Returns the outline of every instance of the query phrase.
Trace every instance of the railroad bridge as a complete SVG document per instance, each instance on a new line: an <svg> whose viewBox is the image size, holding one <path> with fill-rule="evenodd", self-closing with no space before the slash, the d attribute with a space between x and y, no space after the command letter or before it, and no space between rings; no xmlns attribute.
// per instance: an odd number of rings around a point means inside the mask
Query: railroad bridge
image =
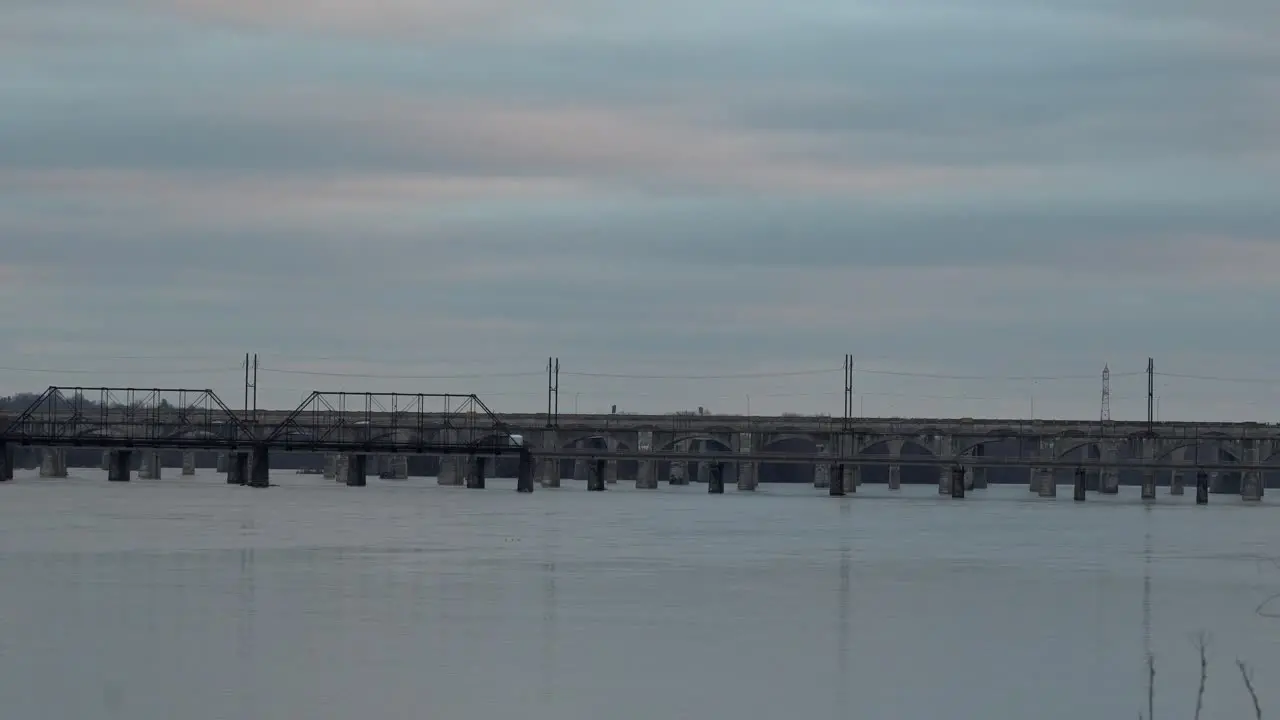
<svg viewBox="0 0 1280 720"><path fill-rule="evenodd" d="M1121 471L1139 474L1144 488L1166 476L1172 488L1182 473L1210 470L1217 484L1266 487L1264 472L1280 471L1280 427L1259 423L1117 422L983 418L836 418L824 416L604 415L495 414L474 395L413 395L315 392L293 411L232 411L209 390L148 390L54 387L18 417L0 423L9 446L211 449L266 458L267 449L286 452L324 452L347 458L423 455L444 456L440 477L474 476L476 459L507 455L525 457L544 486L556 486L564 476L611 481L633 476L640 487L654 487L661 477L675 482L708 481L713 474L746 490L754 489L764 474L789 466L827 487L838 473L838 486L856 488L866 475L876 475L894 488L902 482L903 468L929 468L909 472L937 474L941 489L962 468L966 486L983 487L992 469L1028 471L1031 485L1056 485L1055 473L1083 467L1091 486L1111 493L1119 485Z"/></svg>

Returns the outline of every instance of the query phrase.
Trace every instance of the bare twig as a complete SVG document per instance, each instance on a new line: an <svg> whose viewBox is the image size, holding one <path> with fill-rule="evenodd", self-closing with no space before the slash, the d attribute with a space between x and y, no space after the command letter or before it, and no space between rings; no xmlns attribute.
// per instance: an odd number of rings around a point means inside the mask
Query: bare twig
<svg viewBox="0 0 1280 720"><path fill-rule="evenodd" d="M1197 637L1197 643L1199 651L1200 661L1200 676L1196 701L1194 720L1200 720L1203 708L1203 704L1207 681L1207 670L1208 666L1207 657L1207 642L1205 632L1200 632Z"/></svg>
<svg viewBox="0 0 1280 720"><path fill-rule="evenodd" d="M1262 711L1259 699L1252 682L1252 673L1246 664L1242 661L1237 659L1236 663L1248 692L1252 700L1254 707L1256 720L1262 720Z"/></svg>

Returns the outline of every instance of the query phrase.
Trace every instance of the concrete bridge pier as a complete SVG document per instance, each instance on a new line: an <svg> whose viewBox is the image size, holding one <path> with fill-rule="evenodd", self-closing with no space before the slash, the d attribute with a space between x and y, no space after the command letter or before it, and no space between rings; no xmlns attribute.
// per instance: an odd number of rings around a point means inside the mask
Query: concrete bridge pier
<svg viewBox="0 0 1280 720"><path fill-rule="evenodd" d="M1112 495L1118 494L1120 483L1119 471L1114 467L1104 467L1100 474L1100 493Z"/></svg>
<svg viewBox="0 0 1280 720"><path fill-rule="evenodd" d="M1255 469L1244 469L1241 474L1240 494L1243 500L1247 502L1257 502L1262 500L1264 492L1264 483L1262 471ZM1242 462L1247 465L1259 463L1262 456L1261 441L1247 439L1242 441L1243 454Z"/></svg>
<svg viewBox="0 0 1280 720"><path fill-rule="evenodd" d="M196 457L194 451L184 451L182 457L182 461L181 476L194 476L196 473Z"/></svg>
<svg viewBox="0 0 1280 720"><path fill-rule="evenodd" d="M407 480L409 476L408 460L408 456L403 454L395 454L382 457L379 462L380 476L385 479L400 480Z"/></svg>
<svg viewBox="0 0 1280 720"><path fill-rule="evenodd" d="M657 461L649 459L640 459L637 464L636 489L656 489L658 485L657 468ZM638 450L642 453L653 452L653 431L640 431L638 435Z"/></svg>
<svg viewBox="0 0 1280 720"><path fill-rule="evenodd" d="M1073 499L1077 502L1082 502L1086 501L1087 495L1087 486L1088 482L1087 471L1082 467L1076 469L1074 473L1073 494Z"/></svg>
<svg viewBox="0 0 1280 720"><path fill-rule="evenodd" d="M538 458L537 474L544 488L559 488L561 484L560 471L561 467L559 459L551 458ZM558 442L558 434L555 430L547 429L542 432L542 442L541 447L546 451L555 451L559 449Z"/></svg>
<svg viewBox="0 0 1280 720"><path fill-rule="evenodd" d="M437 484L441 486L457 487L462 486L466 475L465 458L452 455L445 455L440 458L440 463L437 475Z"/></svg>
<svg viewBox="0 0 1280 720"><path fill-rule="evenodd" d="M724 494L725 490L724 476L725 470L725 463L721 462L709 463L708 474L708 490L709 494Z"/></svg>
<svg viewBox="0 0 1280 720"><path fill-rule="evenodd" d="M227 484L234 485L247 485L249 477L249 452L236 451L229 455L227 467Z"/></svg>
<svg viewBox="0 0 1280 720"><path fill-rule="evenodd" d="M831 466L829 462L821 461L814 464L813 468L814 488L829 488L831 480ZM824 458L829 455L828 446L824 444L818 444L816 448L817 454L820 458Z"/></svg>
<svg viewBox="0 0 1280 720"><path fill-rule="evenodd" d="M486 458L479 456L471 456L467 458L466 470L466 487L469 489L485 489L486 485Z"/></svg>
<svg viewBox="0 0 1280 720"><path fill-rule="evenodd" d="M1196 497L1195 501L1197 505L1204 505L1208 504L1210 484L1209 474L1204 471L1198 471L1196 475Z"/></svg>
<svg viewBox="0 0 1280 720"><path fill-rule="evenodd" d="M332 456L334 473L333 478L339 483L345 484L347 474L348 458L347 454L336 454Z"/></svg>
<svg viewBox="0 0 1280 720"><path fill-rule="evenodd" d="M853 463L849 463L841 465L842 471L838 473L842 479L842 489L847 493L856 493L859 485L861 485L861 466Z"/></svg>
<svg viewBox="0 0 1280 720"><path fill-rule="evenodd" d="M1170 487L1170 495L1175 496L1180 496L1185 494L1185 473L1181 470L1175 469L1171 472Z"/></svg>
<svg viewBox="0 0 1280 720"><path fill-rule="evenodd" d="M956 463L951 470L950 493L952 498L957 499L963 499L966 494L966 468L961 464Z"/></svg>
<svg viewBox="0 0 1280 720"><path fill-rule="evenodd" d="M888 489L894 491L901 489L901 467L898 465L890 465L888 468Z"/></svg>
<svg viewBox="0 0 1280 720"><path fill-rule="evenodd" d="M44 448L41 452L41 463L39 474L40 478L66 478L68 475L67 471L65 450L61 448Z"/></svg>
<svg viewBox="0 0 1280 720"><path fill-rule="evenodd" d="M736 475L737 489L741 492L755 492L758 487L758 465L752 461L741 460L736 463ZM753 447L752 432L738 432L732 441L733 449L740 453L750 453Z"/></svg>
<svg viewBox="0 0 1280 720"><path fill-rule="evenodd" d="M109 465L108 472L108 482L129 482L130 476L132 461L132 452L128 450L113 450L108 452Z"/></svg>
<svg viewBox="0 0 1280 720"><path fill-rule="evenodd" d="M601 459L593 459L589 464L587 482L587 490L594 492L604 491L606 486L605 477L607 470L607 460Z"/></svg>
<svg viewBox="0 0 1280 720"><path fill-rule="evenodd" d="M111 467L111 451L103 451L100 465L100 469L104 471L109 471Z"/></svg>
<svg viewBox="0 0 1280 720"><path fill-rule="evenodd" d="M367 486L368 455L362 454L347 454L345 458L343 478L347 487L363 487Z"/></svg>
<svg viewBox="0 0 1280 720"><path fill-rule="evenodd" d="M217 454L216 465L216 473L225 473L229 472L229 460L230 454L225 452Z"/></svg>
<svg viewBox="0 0 1280 720"><path fill-rule="evenodd" d="M614 459L607 460L605 478L607 484L616 484L618 481L618 461ZM611 436L606 438L606 448L612 453L618 451L618 441Z"/></svg>
<svg viewBox="0 0 1280 720"><path fill-rule="evenodd" d="M845 481L844 477L845 471L845 465L838 463L832 467L831 475L831 479L829 483L829 495L833 497L841 497L845 496Z"/></svg>
<svg viewBox="0 0 1280 720"><path fill-rule="evenodd" d="M161 479L162 474L161 469L161 460L158 451L152 450L142 450L141 459L138 472L138 478L145 480L156 480Z"/></svg>
<svg viewBox="0 0 1280 720"><path fill-rule="evenodd" d="M532 493L534 490L534 461L531 453L526 449L522 449L519 454L518 458L517 473L517 492L524 493Z"/></svg>
<svg viewBox="0 0 1280 720"><path fill-rule="evenodd" d="M248 487L265 488L270 486L269 473L269 451L267 445L260 445L252 449Z"/></svg>
<svg viewBox="0 0 1280 720"><path fill-rule="evenodd" d="M537 474L543 488L558 488L561 486L560 469L560 460L553 458L540 458L536 460L537 466Z"/></svg>
<svg viewBox="0 0 1280 720"><path fill-rule="evenodd" d="M1149 468L1143 468L1141 478L1141 496L1143 500L1156 500L1157 474L1155 469ZM1156 454L1157 442L1154 438L1148 438L1139 439L1139 456L1146 462L1152 462Z"/></svg>
<svg viewBox="0 0 1280 720"><path fill-rule="evenodd" d="M327 479L334 479L338 477L338 455L330 453L324 456L323 478Z"/></svg>
<svg viewBox="0 0 1280 720"><path fill-rule="evenodd" d="M689 484L688 467L688 462L680 460L670 461L668 483L672 486L684 486Z"/></svg>
<svg viewBox="0 0 1280 720"><path fill-rule="evenodd" d="M1037 483L1038 493L1040 497L1051 498L1057 497L1057 480L1054 468L1036 468L1034 472L1039 476Z"/></svg>

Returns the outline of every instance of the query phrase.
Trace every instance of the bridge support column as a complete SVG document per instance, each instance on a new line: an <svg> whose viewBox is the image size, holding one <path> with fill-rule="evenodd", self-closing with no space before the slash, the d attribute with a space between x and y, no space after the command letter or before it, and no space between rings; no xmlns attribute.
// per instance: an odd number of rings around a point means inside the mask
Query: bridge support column
<svg viewBox="0 0 1280 720"><path fill-rule="evenodd" d="M1256 502L1261 501L1263 494L1263 476L1260 470L1246 467L1241 474L1240 493L1243 500L1249 502ZM1243 454L1242 463L1247 466L1257 464L1260 459L1259 441L1252 439L1244 439L1242 443Z"/></svg>
<svg viewBox="0 0 1280 720"><path fill-rule="evenodd" d="M182 463L181 476L194 476L196 473L196 456L194 451L184 451L182 457Z"/></svg>
<svg viewBox="0 0 1280 720"><path fill-rule="evenodd" d="M740 460L737 462L736 473L737 489L741 492L753 492L757 490L759 484L757 463L747 460ZM733 441L735 446L733 449L742 454L749 454L753 447L752 432L738 432Z"/></svg>
<svg viewBox="0 0 1280 720"><path fill-rule="evenodd" d="M100 469L104 471L109 471L111 467L111 451L103 451L103 452L100 464Z"/></svg>
<svg viewBox="0 0 1280 720"><path fill-rule="evenodd" d="M407 480L409 476L408 471L408 459L407 455L401 454L394 454L381 457L379 463L379 476L384 479L401 480Z"/></svg>
<svg viewBox="0 0 1280 720"><path fill-rule="evenodd" d="M561 460L553 457L542 457L536 459L536 473L541 483L544 488L559 488L561 484L560 472L561 466ZM541 445L543 451L554 452L560 449L557 441L558 435L556 431L552 429L542 430Z"/></svg>
<svg viewBox="0 0 1280 720"><path fill-rule="evenodd" d="M609 459L606 464L605 481L609 484L616 484L618 481L618 461L615 459ZM606 438L606 448L612 454L618 450L618 441L611 436Z"/></svg>
<svg viewBox="0 0 1280 720"><path fill-rule="evenodd" d="M813 464L813 483L815 488L829 488L831 480L831 467L829 462L824 461ZM828 447L824 444L817 444L817 454L821 457L825 457L829 455Z"/></svg>
<svg viewBox="0 0 1280 720"><path fill-rule="evenodd" d="M1088 478L1086 469L1082 467L1074 470L1073 499L1078 502L1086 502Z"/></svg>
<svg viewBox="0 0 1280 720"><path fill-rule="evenodd" d="M1144 467L1141 472L1141 499L1146 500L1156 500L1157 471L1150 467ZM1140 451L1138 455L1147 463L1153 462L1156 454L1157 444L1155 438L1147 437L1138 441Z"/></svg>
<svg viewBox="0 0 1280 720"><path fill-rule="evenodd" d="M988 468L974 464L969 467L969 489L978 490L988 488ZM976 459L985 457L986 444L980 444L973 447L970 454Z"/></svg>
<svg viewBox="0 0 1280 720"><path fill-rule="evenodd" d="M323 477L326 479L335 479L338 475L338 456L332 453L324 455L324 462Z"/></svg>
<svg viewBox="0 0 1280 720"><path fill-rule="evenodd" d="M441 486L457 487L462 486L466 475L465 458L452 455L441 456L437 474L437 484Z"/></svg>
<svg viewBox="0 0 1280 720"><path fill-rule="evenodd" d="M338 483L345 484L347 473L349 455L344 454L333 454L334 478Z"/></svg>
<svg viewBox="0 0 1280 720"><path fill-rule="evenodd" d="M1201 469L1196 474L1196 497L1195 501L1197 505L1206 505L1208 502L1210 485L1209 474Z"/></svg>
<svg viewBox="0 0 1280 720"><path fill-rule="evenodd" d="M12 448L9 447L7 443L0 442L0 482L9 481L13 479L13 475L14 457Z"/></svg>
<svg viewBox="0 0 1280 720"><path fill-rule="evenodd" d="M485 470L485 464L486 458L479 456L472 456L467 459L466 487L469 489L485 489L486 485Z"/></svg>
<svg viewBox="0 0 1280 720"><path fill-rule="evenodd" d="M1118 494L1120 482L1119 471L1114 467L1104 467L1101 472L1100 477L1100 493L1107 494L1113 495Z"/></svg>
<svg viewBox="0 0 1280 720"><path fill-rule="evenodd" d="M141 459L138 472L138 478L145 480L156 480L161 479L161 460L158 452L153 450L142 450Z"/></svg>
<svg viewBox="0 0 1280 720"><path fill-rule="evenodd" d="M1038 468L1034 470L1039 476L1037 483L1038 492L1040 497L1047 497L1051 498L1057 496L1057 480L1054 468Z"/></svg>
<svg viewBox="0 0 1280 720"><path fill-rule="evenodd" d="M367 484L367 460L368 456L364 454L347 454L345 457L344 479L345 483L348 487L365 487Z"/></svg>
<svg viewBox="0 0 1280 720"><path fill-rule="evenodd" d="M264 488L269 487L269 448L265 445L259 445L252 450L251 457L251 462L248 486L256 488Z"/></svg>
<svg viewBox="0 0 1280 720"><path fill-rule="evenodd" d="M832 472L831 479L829 483L829 495L833 497L841 497L845 496L845 464L839 463L833 467Z"/></svg>
<svg viewBox="0 0 1280 720"><path fill-rule="evenodd" d="M128 450L113 450L108 452L109 458L108 481L113 482L126 482L130 480L130 476L132 461L132 452Z"/></svg>
<svg viewBox="0 0 1280 720"><path fill-rule="evenodd" d="M842 488L847 493L856 493L858 488L861 484L861 466L853 463L847 463L842 466L843 470L841 474L842 478Z"/></svg>
<svg viewBox="0 0 1280 720"><path fill-rule="evenodd" d="M1170 494L1174 496L1181 496L1185 494L1185 472L1178 469L1174 469L1171 474L1170 490Z"/></svg>
<svg viewBox="0 0 1280 720"><path fill-rule="evenodd" d="M658 461L650 459L640 459L637 464L636 489L656 489L658 485L657 470ZM653 431L640 431L638 435L637 450L642 453L651 453L653 449Z"/></svg>
<svg viewBox="0 0 1280 720"><path fill-rule="evenodd" d="M67 472L65 450L61 448L44 448L42 451L41 464L39 472L40 477L45 478L67 478Z"/></svg>
<svg viewBox="0 0 1280 720"><path fill-rule="evenodd" d="M669 474L668 481L670 486L684 486L689 484L688 467L690 462L682 460L672 460L669 466Z"/></svg>
<svg viewBox="0 0 1280 720"><path fill-rule="evenodd" d="M966 468L960 464L955 464L951 469L950 493L952 498L959 499L963 499L966 494Z"/></svg>
<svg viewBox="0 0 1280 720"><path fill-rule="evenodd" d="M890 465L888 468L888 489L892 491L901 490L901 467L898 465Z"/></svg>
<svg viewBox="0 0 1280 720"><path fill-rule="evenodd" d="M587 491L598 492L605 490L605 475L607 471L607 460L601 459L592 459L588 465Z"/></svg>
<svg viewBox="0 0 1280 720"><path fill-rule="evenodd" d="M723 494L725 491L724 477L725 467L725 463L721 462L709 463L708 472L708 490L709 494Z"/></svg>
<svg viewBox="0 0 1280 720"><path fill-rule="evenodd" d="M236 485L247 485L249 477L249 452L236 451L229 455L227 469L227 484Z"/></svg>
<svg viewBox="0 0 1280 720"><path fill-rule="evenodd" d="M522 448L519 453L518 457L517 474L517 492L524 493L532 493L534 490L534 460L530 451L526 448Z"/></svg>
<svg viewBox="0 0 1280 720"><path fill-rule="evenodd" d="M229 472L229 462L230 454L225 452L217 454L216 467L216 472L221 473Z"/></svg>

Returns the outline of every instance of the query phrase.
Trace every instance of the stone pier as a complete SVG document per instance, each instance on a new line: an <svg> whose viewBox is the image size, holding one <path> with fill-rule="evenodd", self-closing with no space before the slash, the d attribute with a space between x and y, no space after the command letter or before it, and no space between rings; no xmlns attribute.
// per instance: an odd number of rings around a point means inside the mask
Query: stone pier
<svg viewBox="0 0 1280 720"><path fill-rule="evenodd" d="M100 469L104 471L109 471L111 467L111 451L103 451L100 465Z"/></svg>
<svg viewBox="0 0 1280 720"><path fill-rule="evenodd" d="M637 463L636 489L656 489L658 485L658 461L651 459L641 459ZM653 431L643 431L638 434L638 451L642 453L649 453L653 451Z"/></svg>
<svg viewBox="0 0 1280 720"><path fill-rule="evenodd" d="M888 489L895 491L901 489L901 466L897 465L890 465L888 468Z"/></svg>
<svg viewBox="0 0 1280 720"><path fill-rule="evenodd" d="M592 459L588 464L587 490L595 492L604 491L606 486L607 460L601 459Z"/></svg>
<svg viewBox="0 0 1280 720"><path fill-rule="evenodd" d="M250 471L249 462L249 452L241 451L237 451L230 454L228 458L227 471L227 484L236 485L245 485L248 483Z"/></svg>
<svg viewBox="0 0 1280 720"><path fill-rule="evenodd" d="M270 486L269 469L269 448L265 445L260 445L252 449L248 486L256 488L266 488Z"/></svg>
<svg viewBox="0 0 1280 720"><path fill-rule="evenodd" d="M42 448L41 453L41 462L39 473L40 478L64 478L68 476L65 450L61 448Z"/></svg>
<svg viewBox="0 0 1280 720"><path fill-rule="evenodd" d="M403 454L392 454L394 455L382 456L379 461L379 476L384 479L399 480L407 480L409 476L408 465L408 456Z"/></svg>
<svg viewBox="0 0 1280 720"><path fill-rule="evenodd" d="M486 458L478 456L471 456L466 459L466 487L469 489L485 489L486 485Z"/></svg>
<svg viewBox="0 0 1280 720"><path fill-rule="evenodd" d="M1186 478L1185 471L1176 469L1171 472L1170 489L1170 494L1174 496L1180 496L1184 495Z"/></svg>
<svg viewBox="0 0 1280 720"><path fill-rule="evenodd" d="M1073 499L1078 502L1084 502L1087 498L1087 490L1088 478L1086 469L1082 467L1076 469L1073 476L1074 480L1073 485Z"/></svg>
<svg viewBox="0 0 1280 720"><path fill-rule="evenodd" d="M182 455L182 461L181 476L194 476L196 473L196 456L194 451L184 451Z"/></svg>
<svg viewBox="0 0 1280 720"><path fill-rule="evenodd" d="M609 459L606 463L605 481L609 484L616 484L618 481L618 461L614 459ZM606 438L606 448L612 453L618 450L619 445L617 440L611 436Z"/></svg>
<svg viewBox="0 0 1280 720"><path fill-rule="evenodd" d="M334 479L338 477L338 455L330 453L324 456L323 478L327 479Z"/></svg>
<svg viewBox="0 0 1280 720"><path fill-rule="evenodd" d="M349 454L345 456L344 480L347 487L365 487L367 483L368 455L362 454Z"/></svg>
<svg viewBox="0 0 1280 720"><path fill-rule="evenodd" d="M561 484L561 461L557 458L544 458L536 459L535 472L543 488L559 488ZM544 451L553 452L559 449L558 440L558 433L553 429L546 429L541 432L541 447Z"/></svg>
<svg viewBox="0 0 1280 720"><path fill-rule="evenodd" d="M757 490L759 481L758 476L758 464L753 461L741 460L736 463L737 483L738 491L753 492ZM740 432L735 435L733 442L734 448L737 452L746 454L752 452L752 436L750 432Z"/></svg>
<svg viewBox="0 0 1280 720"><path fill-rule="evenodd" d="M230 454L225 452L217 454L216 467L216 472L221 473L225 473L229 472L229 462Z"/></svg>
<svg viewBox="0 0 1280 720"><path fill-rule="evenodd" d="M846 493L856 493L858 488L862 483L861 478L862 470L861 466L853 463L849 463L842 466L843 469L841 474L842 478L843 488Z"/></svg>
<svg viewBox="0 0 1280 720"><path fill-rule="evenodd" d="M348 461L349 456L345 454L337 454L333 456L334 479L341 484L345 484L347 476Z"/></svg>
<svg viewBox="0 0 1280 720"><path fill-rule="evenodd" d="M1099 448L1102 462L1102 467L1099 479L1099 490L1101 494L1115 495L1119 493L1120 478L1118 468L1113 464L1116 459L1117 451L1113 445L1105 444Z"/></svg>
<svg viewBox="0 0 1280 720"><path fill-rule="evenodd" d="M132 463L132 452L128 450L113 450L108 452L108 481L113 482L126 482L130 480L130 476Z"/></svg>
<svg viewBox="0 0 1280 720"><path fill-rule="evenodd" d="M1241 440L1243 455L1240 461L1247 467L1242 472L1240 488L1241 498L1247 502L1257 502L1262 500L1263 494L1263 475L1260 470L1247 468L1250 465L1258 464L1261 457L1260 441L1249 439Z"/></svg>
<svg viewBox="0 0 1280 720"><path fill-rule="evenodd" d="M1142 468L1141 473L1141 499L1146 500L1156 500L1157 472L1154 468ZM1146 437L1136 441L1139 445L1137 455L1147 462L1152 462L1155 458L1158 441L1154 438Z"/></svg>
<svg viewBox="0 0 1280 720"><path fill-rule="evenodd" d="M521 449L518 457L517 474L517 492L524 493L532 493L534 490L534 461L531 452L527 449Z"/></svg>
<svg viewBox="0 0 1280 720"><path fill-rule="evenodd" d="M1036 488L1040 497L1057 497L1057 480L1055 470L1051 465L1047 467L1033 467L1032 472L1033 476L1039 475L1036 484ZM1044 459L1056 459L1056 441L1052 439L1042 438L1039 444L1037 457Z"/></svg>
<svg viewBox="0 0 1280 720"><path fill-rule="evenodd" d="M137 477L141 480L157 480L162 478L162 465L159 452L154 450L142 450L138 473Z"/></svg>
<svg viewBox="0 0 1280 720"><path fill-rule="evenodd" d="M688 461L674 460L669 463L669 474L668 481L670 486L684 486L689 484L688 467Z"/></svg>
<svg viewBox="0 0 1280 720"><path fill-rule="evenodd" d="M725 463L721 462L715 462L710 464L708 475L708 490L709 494L723 494L725 490L724 476L725 470Z"/></svg>
<svg viewBox="0 0 1280 720"><path fill-rule="evenodd" d="M950 494L953 499L963 499L966 494L966 470L964 466L957 463L952 469L950 487Z"/></svg>
<svg viewBox="0 0 1280 720"><path fill-rule="evenodd" d="M463 486L467 471L465 466L466 458L461 456L448 455L440 457L440 465L437 475L437 485L458 487Z"/></svg>
<svg viewBox="0 0 1280 720"><path fill-rule="evenodd" d="M829 461L824 460L829 454L828 447L824 444L819 443L816 448L820 461L814 464L813 469L813 483L815 488L829 488L831 480L831 466Z"/></svg>

